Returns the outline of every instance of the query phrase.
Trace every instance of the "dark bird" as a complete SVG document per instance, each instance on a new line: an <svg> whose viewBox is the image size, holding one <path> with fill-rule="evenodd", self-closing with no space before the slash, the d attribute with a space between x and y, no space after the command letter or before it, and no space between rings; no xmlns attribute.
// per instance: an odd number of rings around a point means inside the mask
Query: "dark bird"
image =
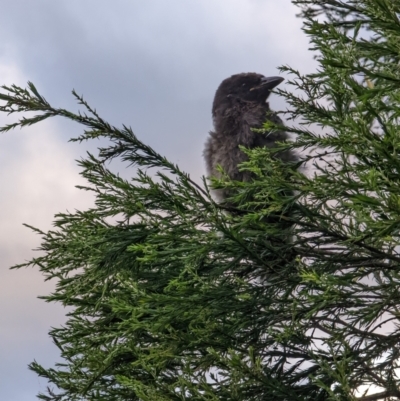
<svg viewBox="0 0 400 401"><path fill-rule="evenodd" d="M267 100L272 89L282 82L283 78L275 76L268 77L255 73L242 73L234 75L222 81L215 94L212 109L214 128L206 142L203 155L205 159L208 176L220 177L220 173L216 170L219 164L232 180L247 181L251 180L251 173L244 171L239 171L238 165L247 160L247 156L239 149L239 145L249 148L260 147L274 147L277 141L283 141L289 137L285 131L276 131L264 134L253 132L251 128L261 128L263 123L268 119L280 125L282 121L277 115L271 112ZM289 150L278 155L283 160L292 161L296 160L295 154ZM214 193L218 201L224 201L229 195L226 190L215 190Z"/></svg>

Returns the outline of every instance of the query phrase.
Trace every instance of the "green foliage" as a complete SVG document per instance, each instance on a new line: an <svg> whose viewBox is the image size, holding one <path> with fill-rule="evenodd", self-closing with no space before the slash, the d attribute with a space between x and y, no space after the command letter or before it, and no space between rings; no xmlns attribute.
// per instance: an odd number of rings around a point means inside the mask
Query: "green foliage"
<svg viewBox="0 0 400 401"><path fill-rule="evenodd" d="M280 144L278 148L247 150L250 160L241 167L254 172L254 182L213 181L215 187L230 187L236 190L230 211L212 201L205 182L201 187L177 167L137 139L130 128L117 129L100 118L78 94L73 94L89 114L76 114L50 106L30 82L27 91L16 86L2 88L0 110L8 113L36 111L40 114L5 127L1 131L36 123L53 116L63 116L86 126L78 141L106 137L111 145L79 162L89 186L81 188L95 193L95 208L56 216L55 229L46 233L35 229L42 237L43 255L17 267L34 265L57 284L55 292L43 298L50 302L60 302L71 309L64 327L52 329L50 334L59 349L64 362L48 370L35 361L29 367L57 388L39 396L43 400L241 401L282 400L367 400L400 398L398 373L399 347L399 306L400 257L398 253L400 221L399 101L400 7L399 0L294 1L301 9L305 32L309 35L319 64L318 73L303 75L289 67L281 68L294 76L290 84L300 92L279 91L290 104L289 118L301 117L300 125L287 128L298 136L295 143ZM295 147L316 173L309 177L273 158L274 151ZM117 157L137 168L135 176L128 182L104 167L106 161ZM380 394L363 396L366 387ZM147 168L157 168L157 175L146 174Z"/></svg>

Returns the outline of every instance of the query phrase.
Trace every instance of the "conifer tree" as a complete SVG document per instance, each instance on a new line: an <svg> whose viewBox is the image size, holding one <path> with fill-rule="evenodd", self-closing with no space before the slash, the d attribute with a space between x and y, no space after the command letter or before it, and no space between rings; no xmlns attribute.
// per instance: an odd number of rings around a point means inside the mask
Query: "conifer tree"
<svg viewBox="0 0 400 401"><path fill-rule="evenodd" d="M303 74L293 67L281 67L292 76L289 89L277 91L288 101L287 130L296 135L296 141L281 144L275 149L248 149L249 161L241 166L254 174L253 182L235 182L225 178L211 182L214 187L232 187L234 214L212 201L205 180L201 186L172 163L137 138L129 127L116 128L108 124L75 91L73 95L87 111L78 115L50 105L30 82L27 89L2 86L0 110L7 113L34 111L38 114L3 127L2 131L31 125L56 115L84 125L84 133L74 141L108 138L110 145L78 162L88 183L82 190L93 191L96 200L93 209L55 215L55 229L46 232L30 227L42 237L42 255L16 267L36 266L57 285L55 292L42 298L70 307L66 325L49 331L64 361L49 369L34 361L29 368L49 381L48 393L38 395L41 400L234 401L399 400L400 308L399 284L400 280L399 230L400 226L400 105L400 0L295 0L318 62L317 73ZM312 167L312 174L274 158L274 152L293 147L302 155L302 163ZM125 180L105 167L107 161L116 158L134 166L132 180ZM264 130L279 128L267 122Z"/></svg>

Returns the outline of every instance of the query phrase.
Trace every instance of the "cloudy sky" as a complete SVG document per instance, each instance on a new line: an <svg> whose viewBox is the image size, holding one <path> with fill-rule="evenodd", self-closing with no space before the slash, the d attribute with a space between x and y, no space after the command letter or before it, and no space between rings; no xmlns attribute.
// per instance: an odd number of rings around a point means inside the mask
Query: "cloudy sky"
<svg viewBox="0 0 400 401"><path fill-rule="evenodd" d="M295 16L298 10L287 0L109 0L2 0L0 18L0 84L25 86L31 80L51 104L74 111L78 109L70 92L74 87L106 119L115 126L130 125L138 137L187 171L197 180L205 173L201 153L207 133L211 128L210 110L214 93L221 80L235 73L255 71L267 75L278 75L277 66L288 64L304 72L312 71L315 66L299 21ZM45 390L46 383L26 368L34 359L46 366L52 366L59 355L47 334L47 330L64 322L64 311L60 306L46 304L36 296L49 293L53 287L35 269L9 270L10 266L30 259L41 239L21 224L27 223L45 230L50 228L54 213L90 207L92 200L89 195L77 190L74 186L83 183L74 160L83 156L87 150L94 151L98 143L80 144L67 143L69 138L80 134L80 126L60 120L51 120L27 129L7 133L0 136L0 395L0 399L8 401L33 401L37 392ZM270 102L274 109L283 109L286 105L275 95ZM0 125L10 123L12 118L0 114Z"/></svg>

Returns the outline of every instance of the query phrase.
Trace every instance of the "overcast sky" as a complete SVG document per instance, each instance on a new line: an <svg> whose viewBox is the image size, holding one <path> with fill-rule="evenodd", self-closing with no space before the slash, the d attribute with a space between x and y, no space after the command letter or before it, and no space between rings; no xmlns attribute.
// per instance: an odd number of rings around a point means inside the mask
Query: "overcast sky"
<svg viewBox="0 0 400 401"><path fill-rule="evenodd" d="M138 137L187 171L197 180L205 173L202 157L202 147L208 132L212 127L210 112L215 89L223 79L235 73L256 72L267 75L278 75L277 66L288 64L303 72L311 72L315 65L299 20L295 16L298 11L288 0L57 0L1 0L0 27L0 84L25 86L30 80L53 106L68 108L75 112L78 108L70 92L74 88L106 119L115 126L130 125ZM31 401L39 391L45 391L46 383L26 368L33 359L48 367L52 366L59 356L47 333L51 326L58 326L65 320L61 306L47 304L36 297L51 292L53 283L44 283L40 273L35 269L9 270L10 266L30 259L41 240L21 223L27 223L45 230L50 228L55 213L88 208L92 201L89 195L76 189L75 185L84 183L74 160L85 155L86 150L94 151L98 143L70 144L68 139L81 133L80 126L60 120L51 120L27 129L10 132L0 136L0 399L7 401ZM285 103L274 95L269 101L273 109L284 109ZM0 114L0 124L10 123L11 118ZM122 173L129 176L129 169Z"/></svg>

